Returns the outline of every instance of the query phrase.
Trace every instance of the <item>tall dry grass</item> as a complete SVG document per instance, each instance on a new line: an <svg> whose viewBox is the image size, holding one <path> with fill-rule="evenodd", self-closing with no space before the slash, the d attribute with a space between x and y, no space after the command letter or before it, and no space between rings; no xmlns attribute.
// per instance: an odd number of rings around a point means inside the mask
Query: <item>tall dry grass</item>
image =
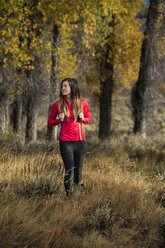
<svg viewBox="0 0 165 248"><path fill-rule="evenodd" d="M164 142L157 142L149 143L149 141L143 141L138 137L115 137L108 141L100 143L92 137L88 137L89 142L86 146L86 151L83 172L83 181L85 189L74 187L74 193L72 198L68 199L65 195L63 183L63 167L61 159L59 155L58 144L53 149L53 145L41 144L26 147L19 145L19 153L16 148L13 151L13 145L7 147L3 144L0 149L0 247L5 248L15 248L20 247L37 248L51 248L55 247L62 248L89 248L94 247L98 248L121 247L147 247L151 248L159 247L163 247L165 243L164 237L165 231L165 195L163 163L164 155Z"/></svg>

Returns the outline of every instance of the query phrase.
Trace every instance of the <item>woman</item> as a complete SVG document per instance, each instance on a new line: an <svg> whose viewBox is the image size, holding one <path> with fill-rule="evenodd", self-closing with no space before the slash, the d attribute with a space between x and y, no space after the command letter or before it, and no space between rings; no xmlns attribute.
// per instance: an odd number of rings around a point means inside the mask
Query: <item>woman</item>
<svg viewBox="0 0 165 248"><path fill-rule="evenodd" d="M65 172L64 183L67 196L72 195L72 182L78 185L81 181L82 177L82 170L85 148L85 138L81 123L85 124L91 122L91 117L88 105L85 99L80 98L80 92L78 87L78 83L76 79L69 78L65 78L61 83L60 97L59 101L56 101L53 105L48 120L48 124L52 126L61 124L61 127L59 139L60 152L64 163L65 168Z"/></svg>

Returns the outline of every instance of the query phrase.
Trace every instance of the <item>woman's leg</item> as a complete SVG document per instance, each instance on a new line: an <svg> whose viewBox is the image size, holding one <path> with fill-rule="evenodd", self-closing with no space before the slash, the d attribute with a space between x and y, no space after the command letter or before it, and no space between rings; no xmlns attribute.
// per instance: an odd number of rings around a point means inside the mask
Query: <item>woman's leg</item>
<svg viewBox="0 0 165 248"><path fill-rule="evenodd" d="M67 195L71 195L72 193L72 185L74 174L74 149L73 142L71 141L60 141L60 150L61 156L63 160L65 169L65 173L64 182L66 193Z"/></svg>
<svg viewBox="0 0 165 248"><path fill-rule="evenodd" d="M85 149L85 141L75 141L74 156L74 183L78 184L79 183L81 182L82 176L82 170L84 157Z"/></svg>

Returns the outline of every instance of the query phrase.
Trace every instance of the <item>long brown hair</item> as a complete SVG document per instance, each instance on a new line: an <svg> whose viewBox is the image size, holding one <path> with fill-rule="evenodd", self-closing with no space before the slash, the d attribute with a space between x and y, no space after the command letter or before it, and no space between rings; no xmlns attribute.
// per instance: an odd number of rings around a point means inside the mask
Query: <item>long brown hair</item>
<svg viewBox="0 0 165 248"><path fill-rule="evenodd" d="M61 84L61 88L64 81L67 81L69 83L71 90L71 101L73 108L74 120L75 122L78 118L79 113L82 112L82 100L80 96L80 91L78 85L78 81L76 79L70 78L66 78L62 80ZM60 98L58 108L59 112L63 112L65 115L65 116L69 117L69 110L67 106L67 104L62 94L62 90L60 90Z"/></svg>

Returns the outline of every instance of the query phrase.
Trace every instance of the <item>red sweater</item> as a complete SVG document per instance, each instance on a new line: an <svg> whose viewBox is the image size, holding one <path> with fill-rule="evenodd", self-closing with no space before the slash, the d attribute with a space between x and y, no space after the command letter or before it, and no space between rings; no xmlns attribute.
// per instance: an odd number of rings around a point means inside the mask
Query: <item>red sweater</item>
<svg viewBox="0 0 165 248"><path fill-rule="evenodd" d="M74 121L74 117L72 109L72 104L69 103L67 98L65 97L63 98L66 100L70 115L69 117L65 118L66 119L62 122L58 117L59 113L58 108L59 101L56 101L53 105L49 116L48 123L51 126L57 125L61 124L61 128L59 140L62 141L76 141L85 140L85 136L82 127L78 121ZM81 122L85 124L91 122L91 116L88 105L87 101L84 99L82 99L83 108L84 118Z"/></svg>

